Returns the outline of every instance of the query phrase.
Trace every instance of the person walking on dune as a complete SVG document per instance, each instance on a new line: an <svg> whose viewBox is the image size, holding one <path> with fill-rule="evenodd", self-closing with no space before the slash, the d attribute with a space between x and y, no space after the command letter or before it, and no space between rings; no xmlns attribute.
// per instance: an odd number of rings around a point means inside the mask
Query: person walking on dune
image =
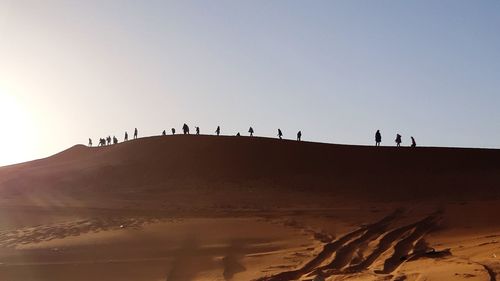
<svg viewBox="0 0 500 281"><path fill-rule="evenodd" d="M281 141L283 135L281 130L279 128L278 131L278 136Z"/></svg>
<svg viewBox="0 0 500 281"><path fill-rule="evenodd" d="M189 134L189 129L188 125L184 123L184 124L182 128L183 130L183 134Z"/></svg>
<svg viewBox="0 0 500 281"><path fill-rule="evenodd" d="M128 132L125 132L124 141L128 141Z"/></svg>
<svg viewBox="0 0 500 281"><path fill-rule="evenodd" d="M195 127L196 131L196 135L200 135L200 128L197 126Z"/></svg>
<svg viewBox="0 0 500 281"><path fill-rule="evenodd" d="M92 141L90 137L89 140L88 146L91 147L92 147Z"/></svg>
<svg viewBox="0 0 500 281"><path fill-rule="evenodd" d="M117 144L118 142L118 138L117 140L116 136L113 136L113 144Z"/></svg>
<svg viewBox="0 0 500 281"><path fill-rule="evenodd" d="M137 139L138 135L138 130L139 129L135 128L134 133L134 139Z"/></svg>
<svg viewBox="0 0 500 281"><path fill-rule="evenodd" d="M220 126L217 126L217 128L215 132L218 137L220 134Z"/></svg>
<svg viewBox="0 0 500 281"><path fill-rule="evenodd" d="M163 129L162 136L166 136L166 130L164 130Z"/></svg>
<svg viewBox="0 0 500 281"><path fill-rule="evenodd" d="M411 140L412 142L411 147L416 147L416 142L413 136L411 136Z"/></svg>
<svg viewBox="0 0 500 281"><path fill-rule="evenodd" d="M376 146L380 146L381 140L382 142L382 137L380 132L381 131L377 130L375 136L375 138Z"/></svg>
<svg viewBox="0 0 500 281"><path fill-rule="evenodd" d="M297 141L301 141L301 138L302 134L300 130L297 134Z"/></svg>
<svg viewBox="0 0 500 281"><path fill-rule="evenodd" d="M106 139L107 143L107 145L110 145L111 143L111 138L109 135Z"/></svg>
<svg viewBox="0 0 500 281"><path fill-rule="evenodd" d="M176 131L175 128L173 128L171 129L172 135L175 135Z"/></svg>
<svg viewBox="0 0 500 281"><path fill-rule="evenodd" d="M398 133L395 140L397 147L401 147L400 146L402 142L402 136L399 134Z"/></svg>
<svg viewBox="0 0 500 281"><path fill-rule="evenodd" d="M251 137L253 136L254 130L251 126L248 131L249 132Z"/></svg>

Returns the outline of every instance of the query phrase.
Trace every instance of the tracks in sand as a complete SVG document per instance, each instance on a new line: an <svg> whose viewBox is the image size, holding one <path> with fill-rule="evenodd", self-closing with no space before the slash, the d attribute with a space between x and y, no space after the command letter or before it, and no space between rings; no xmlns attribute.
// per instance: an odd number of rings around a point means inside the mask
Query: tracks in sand
<svg viewBox="0 0 500 281"><path fill-rule="evenodd" d="M441 217L441 212L436 212L416 222L395 228L390 226L394 225L402 212L401 210L397 210L379 221L369 225L363 226L351 232L324 246L321 252L317 254L314 258L298 269L279 273L275 275L258 279L258 281L284 281L299 280L316 273L321 270L326 276L356 273L369 269L376 261L382 262L379 258L388 256L383 254L393 252L383 263L383 268L373 271L377 274L388 274L393 272L405 261L407 256L416 250L417 242L421 240L438 225ZM377 243L375 247L370 251L367 246L372 243ZM366 256L362 256L364 252L368 252Z"/></svg>

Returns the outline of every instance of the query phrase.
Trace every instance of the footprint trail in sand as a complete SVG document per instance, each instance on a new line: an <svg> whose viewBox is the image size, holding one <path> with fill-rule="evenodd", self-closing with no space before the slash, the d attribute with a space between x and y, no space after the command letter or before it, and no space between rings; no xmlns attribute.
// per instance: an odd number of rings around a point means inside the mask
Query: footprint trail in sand
<svg viewBox="0 0 500 281"><path fill-rule="evenodd" d="M367 270L377 261L382 258L386 257L388 252L390 257L383 261L383 268L373 270L377 274L389 274L395 271L416 249L418 241L420 241L439 224L441 213L437 212L426 217L419 221L403 226L395 228L391 227L397 220L403 211L399 210L374 223L357 229L324 246L321 252L299 269L279 273L275 275L258 279L258 281L280 281L301 280L307 277L309 278L314 275L320 270L324 272L326 276L347 274L351 274ZM367 250L369 243L376 243L376 245L366 256L362 256L362 253Z"/></svg>

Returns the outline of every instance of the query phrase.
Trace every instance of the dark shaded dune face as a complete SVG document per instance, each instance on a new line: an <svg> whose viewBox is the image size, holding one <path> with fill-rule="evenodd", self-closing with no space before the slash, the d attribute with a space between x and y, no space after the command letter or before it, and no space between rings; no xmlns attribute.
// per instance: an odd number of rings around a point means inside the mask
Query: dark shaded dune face
<svg viewBox="0 0 500 281"><path fill-rule="evenodd" d="M176 206L233 208L274 207L294 205L327 206L332 198L351 198L360 201L412 201L427 200L450 201L498 199L500 194L500 151L479 149L366 147L287 141L261 138L199 136L183 136L150 137L101 148L90 148L79 145L46 159L0 168L0 194L3 198L26 204L56 204L64 199L66 205L78 202L85 202L86 207L98 199L109 199L105 204L116 202L130 206L127 202L141 202L140 207Z"/></svg>

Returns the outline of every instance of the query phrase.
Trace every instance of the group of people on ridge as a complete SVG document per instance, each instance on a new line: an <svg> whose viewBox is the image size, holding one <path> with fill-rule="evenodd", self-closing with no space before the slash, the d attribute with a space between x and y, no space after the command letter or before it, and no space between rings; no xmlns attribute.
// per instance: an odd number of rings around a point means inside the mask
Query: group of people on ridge
<svg viewBox="0 0 500 281"><path fill-rule="evenodd" d="M105 146L118 143L118 139L114 136L109 136L105 138L100 138L98 146ZM380 130L377 130L375 134L375 145L380 146L382 139L381 135ZM190 134L190 128L185 122L182 127L183 134L188 135ZM400 147L402 142L402 136L397 133L395 141L397 147ZM277 135L280 140L283 138L283 132L278 127L278 133ZM411 136L411 147L416 147L416 142L413 136ZM251 126L248 131L250 137L253 137L254 130ZM302 134L301 131L298 131L297 136L297 141L301 141ZM221 132L220 126L217 126L215 132L218 137ZM133 138L136 139L138 138L138 130L139 129L135 128ZM196 135L200 135L200 128L195 126ZM124 141L128 141L128 132L125 132ZM90 137L88 145L91 147L93 146L92 140ZM171 130L172 135L175 135L176 131L174 127ZM166 137L166 130L163 130L162 135ZM240 136L239 132L235 136Z"/></svg>
<svg viewBox="0 0 500 281"><path fill-rule="evenodd" d="M105 138L100 138L98 146L105 146L118 143L118 139L114 136L112 138L109 136ZM188 125L184 123L182 127L183 134L188 135L190 134L190 129ZM220 136L221 132L220 126L217 126L215 133L218 136ZM248 131L249 135L253 138L254 130L251 126ZM281 139L283 138L283 134L281 130L282 129L278 129L278 138ZM297 134L297 141L301 141L302 134L300 130ZM134 139L137 139L138 135L138 130L139 129L135 128L134 133ZM196 135L200 135L200 127L195 126ZM88 146L90 147L94 146L91 138L89 138ZM125 132L124 141L128 141L129 137L128 136L128 132ZM172 135L176 135L176 129L172 127L171 131ZM166 130L163 130L161 135L165 136L167 135ZM241 136L239 132L235 136Z"/></svg>
<svg viewBox="0 0 500 281"><path fill-rule="evenodd" d="M112 136L107 136L109 137L101 138L99 140L98 146L105 146L118 143L118 138L117 140L116 136L110 137ZM137 139L138 137L138 130L139 129L135 128L134 133L134 139ZM128 132L125 132L124 139L124 141L128 141L129 137L128 136ZM89 139L88 146L92 147L93 145L92 139L90 137Z"/></svg>
<svg viewBox="0 0 500 281"><path fill-rule="evenodd" d="M379 147L382 140L382 137L380 131L381 130L377 130L375 134L375 145ZM395 142L397 147L400 147L402 142L402 137L400 134L396 134L396 137ZM413 136L411 136L411 143L412 141L411 147L416 147L416 142Z"/></svg>

